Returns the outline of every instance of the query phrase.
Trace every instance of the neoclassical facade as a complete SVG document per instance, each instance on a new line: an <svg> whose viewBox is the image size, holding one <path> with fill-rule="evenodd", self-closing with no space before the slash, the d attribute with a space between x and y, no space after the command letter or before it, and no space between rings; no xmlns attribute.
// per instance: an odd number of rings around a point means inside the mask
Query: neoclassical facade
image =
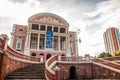
<svg viewBox="0 0 120 80"><path fill-rule="evenodd" d="M77 33L72 31L68 31L69 27L69 26L68 22L61 17L52 13L38 13L40 14L36 14L28 18L28 26L15 24L13 25L13 29L11 35L11 47L24 54L29 56L40 57L40 56L44 57L45 60L52 56L52 55L59 54L63 56L69 56L67 57L76 56L77 52Z"/></svg>

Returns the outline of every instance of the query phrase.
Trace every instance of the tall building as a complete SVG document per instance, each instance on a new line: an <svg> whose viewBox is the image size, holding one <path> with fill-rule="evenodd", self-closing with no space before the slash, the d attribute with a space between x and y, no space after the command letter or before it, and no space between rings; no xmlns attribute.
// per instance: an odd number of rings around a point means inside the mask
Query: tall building
<svg viewBox="0 0 120 80"><path fill-rule="evenodd" d="M59 54L63 56L75 56L77 52L77 42L76 37L77 33L72 31L68 31L69 27L69 26L68 22L59 16L51 13L38 13L40 14L36 14L30 17L29 17L28 21L28 25L25 26L23 25L14 24L13 29L11 35L11 47L25 54L25 55L38 57L43 56L45 60L52 56L52 55Z"/></svg>
<svg viewBox="0 0 120 80"><path fill-rule="evenodd" d="M119 29L115 28L111 27L113 28L109 28L104 32L103 36L104 38L105 52L107 53L111 53L112 54L120 49L120 38Z"/></svg>

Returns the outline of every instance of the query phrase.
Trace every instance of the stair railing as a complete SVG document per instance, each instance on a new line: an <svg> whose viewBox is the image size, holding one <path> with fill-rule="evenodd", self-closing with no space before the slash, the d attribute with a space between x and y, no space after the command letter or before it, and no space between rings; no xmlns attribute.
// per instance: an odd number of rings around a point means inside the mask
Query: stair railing
<svg viewBox="0 0 120 80"><path fill-rule="evenodd" d="M0 65L1 67L2 65L1 69L2 68L0 73L1 75L0 76L0 80L5 80L5 76L11 72L15 70L26 66L31 65L31 63L39 63L40 59L38 58L36 58L24 55L21 53L16 51L7 45L8 43L7 44L8 40L8 36L3 34L1 35L0 36L0 54L4 55L2 57L2 61Z"/></svg>
<svg viewBox="0 0 120 80"><path fill-rule="evenodd" d="M53 66L55 66L58 60L58 55L54 55L56 56L53 56L46 61L45 68L45 75L47 80L55 80L55 72L53 70Z"/></svg>
<svg viewBox="0 0 120 80"><path fill-rule="evenodd" d="M120 73L120 64L111 62L112 61L103 60L105 59L94 58L93 60L92 58L92 63L100 66L109 68L109 69L114 71Z"/></svg>

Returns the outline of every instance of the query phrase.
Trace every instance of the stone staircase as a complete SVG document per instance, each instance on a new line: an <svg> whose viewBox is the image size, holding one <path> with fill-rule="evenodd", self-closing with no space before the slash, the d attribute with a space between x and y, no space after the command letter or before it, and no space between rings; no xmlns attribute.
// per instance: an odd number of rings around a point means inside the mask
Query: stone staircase
<svg viewBox="0 0 120 80"><path fill-rule="evenodd" d="M45 75L44 71L45 73L45 64L43 63L39 63L41 64L33 64L29 66L22 68L16 70L12 72L6 76L5 80L46 80Z"/></svg>

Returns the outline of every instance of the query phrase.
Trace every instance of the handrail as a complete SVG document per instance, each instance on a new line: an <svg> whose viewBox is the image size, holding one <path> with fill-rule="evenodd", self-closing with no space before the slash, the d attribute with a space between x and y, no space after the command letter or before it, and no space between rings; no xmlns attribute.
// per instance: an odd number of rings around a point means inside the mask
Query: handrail
<svg viewBox="0 0 120 80"><path fill-rule="evenodd" d="M55 64L56 64L58 59L58 55L54 55L56 56L53 56L46 61L45 68L45 74L47 79L50 80L55 80L55 73L52 69ZM51 66L52 66L52 67L51 68Z"/></svg>
<svg viewBox="0 0 120 80"><path fill-rule="evenodd" d="M4 80L5 76L9 73L19 68L21 68L29 65L33 63L39 63L40 61L40 59L39 58L35 58L33 57L27 56L19 52L18 52L7 45L7 41L8 39L7 35L3 35L1 36L0 34L0 54L4 55L2 56L3 58L2 59L2 63L0 64L2 67L2 71L0 73L1 73L0 78L0 80Z"/></svg>
<svg viewBox="0 0 120 80"><path fill-rule="evenodd" d="M111 61L115 61L120 60L120 56L117 56L113 57L109 57L103 58L106 60Z"/></svg>
<svg viewBox="0 0 120 80"><path fill-rule="evenodd" d="M7 46L7 50L6 51L8 54L18 58L31 61L40 62L40 59L38 58L33 57L25 55L22 53L16 51L9 46Z"/></svg>
<svg viewBox="0 0 120 80"><path fill-rule="evenodd" d="M82 61L86 61L85 58L86 57L69 57L61 56L61 61L66 62L75 62Z"/></svg>
<svg viewBox="0 0 120 80"><path fill-rule="evenodd" d="M110 67L114 68L118 70L120 70L120 65L116 63L111 62L106 60L98 59L99 58L95 59L95 58L91 60L94 62L96 62Z"/></svg>

